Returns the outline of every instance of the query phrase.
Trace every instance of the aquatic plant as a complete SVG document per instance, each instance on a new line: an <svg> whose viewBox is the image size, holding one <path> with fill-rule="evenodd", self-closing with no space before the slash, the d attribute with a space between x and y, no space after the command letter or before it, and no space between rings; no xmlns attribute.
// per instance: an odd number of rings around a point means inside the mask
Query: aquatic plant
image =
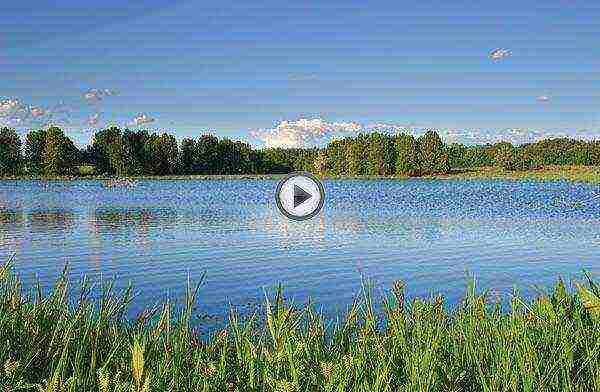
<svg viewBox="0 0 600 392"><path fill-rule="evenodd" d="M300 308L284 300L280 289L273 297L266 296L262 313L244 320L232 308L227 329L213 332L206 340L200 337L192 322L199 286L189 286L182 308L167 302L158 308L145 311L135 318L126 318L126 310L132 298L131 287L119 294L113 292L111 283L102 287L102 295L96 299L91 295L92 285L85 279L79 286L80 295L73 300L73 290L65 272L46 295L38 285L30 290L24 288L8 262L0 270L0 390L129 392L168 391L594 391L600 390L600 288L590 279L570 291L560 278L552 291L529 300L514 294L507 309L470 284L463 300L450 310L442 297L406 301L403 283L396 282L383 302L383 312L376 313L368 283L344 316L335 322L325 319L309 305Z"/></svg>

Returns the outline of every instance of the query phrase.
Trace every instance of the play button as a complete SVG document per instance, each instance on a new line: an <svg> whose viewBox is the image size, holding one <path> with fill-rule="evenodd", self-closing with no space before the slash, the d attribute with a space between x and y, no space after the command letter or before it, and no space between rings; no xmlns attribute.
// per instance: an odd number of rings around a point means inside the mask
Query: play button
<svg viewBox="0 0 600 392"><path fill-rule="evenodd" d="M323 206L325 197L323 185L316 177L309 173L303 172L295 172L287 176L277 184L276 197L277 205L282 214L290 219L297 220L304 220L309 219L317 215Z"/></svg>
<svg viewBox="0 0 600 392"><path fill-rule="evenodd" d="M294 208L298 207L298 206L306 201L312 197L311 194L307 193L304 189L295 184L294 185Z"/></svg>

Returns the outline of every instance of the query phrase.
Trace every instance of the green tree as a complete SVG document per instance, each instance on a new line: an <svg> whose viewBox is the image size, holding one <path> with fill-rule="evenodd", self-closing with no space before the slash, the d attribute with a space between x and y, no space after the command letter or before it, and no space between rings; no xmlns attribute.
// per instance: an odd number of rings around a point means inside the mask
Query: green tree
<svg viewBox="0 0 600 392"><path fill-rule="evenodd" d="M19 173L21 166L22 159L21 148L21 140L14 129L4 128L0 128L0 176L11 175L15 175Z"/></svg>
<svg viewBox="0 0 600 392"><path fill-rule="evenodd" d="M423 174L446 173L450 172L450 167L448 154L442 141L437 132L433 131L428 131L418 140L419 144L419 149L421 156L420 160L421 164L421 170Z"/></svg>
<svg viewBox="0 0 600 392"><path fill-rule="evenodd" d="M44 175L49 176L70 174L74 165L77 163L78 159L77 155L78 151L70 139L64 134L62 130L56 127L50 127L46 133L45 147L42 156L42 165Z"/></svg>
<svg viewBox="0 0 600 392"><path fill-rule="evenodd" d="M211 134L203 134L198 139L196 143L196 159L193 172L203 174L217 174L219 163L218 151L219 141L217 137Z"/></svg>
<svg viewBox="0 0 600 392"><path fill-rule="evenodd" d="M144 146L146 141L149 137L148 131L144 130L135 131L125 130L120 138L125 156L125 162L127 166L126 172L133 175L151 174L145 170L148 166L148 161L149 157L146 156L144 152Z"/></svg>
<svg viewBox="0 0 600 392"><path fill-rule="evenodd" d="M217 165L215 169L217 174L245 174L250 173L253 169L253 164L251 161L252 156L251 151L252 150L249 144L243 142L226 139L220 140L217 146L216 161Z"/></svg>
<svg viewBox="0 0 600 392"><path fill-rule="evenodd" d="M46 130L35 130L31 131L26 135L25 150L25 154L26 165L28 168L28 172L32 174L38 174L42 173L43 161L43 153L45 148L46 138Z"/></svg>
<svg viewBox="0 0 600 392"><path fill-rule="evenodd" d="M149 159L149 170L152 175L171 175L176 173L178 158L178 146L175 137L166 133L160 135L156 134L151 135L145 144L144 149Z"/></svg>
<svg viewBox="0 0 600 392"><path fill-rule="evenodd" d="M418 176L420 173L420 166L419 159L420 155L417 142L413 136L408 134L403 133L403 134L398 135L396 142L396 150L397 154L396 161L396 174L404 176Z"/></svg>
<svg viewBox="0 0 600 392"><path fill-rule="evenodd" d="M347 174L350 176L359 176L361 173L361 147L358 140L355 138L349 138L345 145L345 161L347 165Z"/></svg>
<svg viewBox="0 0 600 392"><path fill-rule="evenodd" d="M180 168L182 174L194 174L195 165L196 161L196 142L192 139L184 138L181 143L181 170Z"/></svg>
<svg viewBox="0 0 600 392"><path fill-rule="evenodd" d="M321 176L322 176L326 175L328 171L327 162L327 154L326 150L320 150L315 158L313 168L315 174Z"/></svg>
<svg viewBox="0 0 600 392"><path fill-rule="evenodd" d="M336 140L329 143L326 148L326 167L328 167L328 173L332 175L342 175L346 174L347 169L346 165L345 154L347 139L342 140Z"/></svg>
<svg viewBox="0 0 600 392"><path fill-rule="evenodd" d="M385 153L386 147L384 143L383 135L377 132L369 134L368 149L368 156L367 173L365 174L372 175L384 175L386 170L385 171L386 163L386 157Z"/></svg>
<svg viewBox="0 0 600 392"><path fill-rule="evenodd" d="M494 145L494 166L501 168L505 170L516 170L516 154L514 146L508 142L502 142Z"/></svg>
<svg viewBox="0 0 600 392"><path fill-rule="evenodd" d="M116 170L114 165L121 166L121 160L122 156L117 154L121 151L121 146L114 146L113 143L119 143L121 138L121 130L116 127L112 127L99 131L93 136L91 153L97 172L108 174L116 174Z"/></svg>
<svg viewBox="0 0 600 392"><path fill-rule="evenodd" d="M125 147L122 138L118 136L118 138L113 139L107 147L107 152L109 160L111 172L119 176L125 176L131 174L134 168L130 165L131 157Z"/></svg>

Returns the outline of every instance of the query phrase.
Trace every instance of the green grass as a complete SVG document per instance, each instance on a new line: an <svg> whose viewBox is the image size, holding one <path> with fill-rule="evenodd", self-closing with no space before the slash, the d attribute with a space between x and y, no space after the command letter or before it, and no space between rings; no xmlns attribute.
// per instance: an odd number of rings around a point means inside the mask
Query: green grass
<svg viewBox="0 0 600 392"><path fill-rule="evenodd" d="M497 168L490 167L467 169L444 177L453 178L477 178L500 179L529 180L539 180L546 181L563 180L577 182L596 183L600 183L600 167L590 166L547 166L537 170L525 171L508 171Z"/></svg>
<svg viewBox="0 0 600 392"><path fill-rule="evenodd" d="M47 295L37 287L30 291L23 288L17 276L5 265L0 272L0 390L64 391L452 391L600 391L600 288L592 282L578 286L575 293L569 292L560 280L548 294L529 301L515 296L506 312L471 285L461 303L449 312L442 297L405 302L402 284L396 283L384 305L384 315L378 316L374 311L368 287L344 318L330 325L309 307L298 309L285 303L280 291L272 303L266 300L262 312L265 322L261 324L259 315L244 321L232 310L228 329L219 331L206 340L200 339L192 325L192 308L199 290L189 287L183 310L179 311L171 304L143 312L137 318L127 319L125 313L132 296L130 289L119 295L113 294L110 285L103 288L103 295L96 301L90 299L91 286L83 281L77 301L69 301L70 286L65 273Z"/></svg>

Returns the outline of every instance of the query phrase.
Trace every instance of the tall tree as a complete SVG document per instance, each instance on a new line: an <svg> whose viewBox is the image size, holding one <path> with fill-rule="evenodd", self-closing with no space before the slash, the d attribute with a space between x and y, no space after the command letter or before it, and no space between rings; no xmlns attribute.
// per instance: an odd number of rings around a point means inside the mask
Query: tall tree
<svg viewBox="0 0 600 392"><path fill-rule="evenodd" d="M423 174L446 173L450 172L450 167L448 154L445 150L445 147L437 132L433 131L428 131L418 140L419 144L419 150L421 154L421 170Z"/></svg>
<svg viewBox="0 0 600 392"><path fill-rule="evenodd" d="M202 174L213 174L217 173L219 164L218 149L219 141L217 137L211 134L202 134L196 142L196 159L194 172Z"/></svg>
<svg viewBox="0 0 600 392"><path fill-rule="evenodd" d="M196 174L194 173L196 158L196 142L192 139L184 138L181 143L181 170L180 168L182 174Z"/></svg>
<svg viewBox="0 0 600 392"><path fill-rule="evenodd" d="M26 135L25 150L25 154L26 165L28 168L28 172L32 174L38 174L42 173L43 161L43 153L45 149L46 137L47 130L40 129L42 130L32 130Z"/></svg>
<svg viewBox="0 0 600 392"><path fill-rule="evenodd" d="M497 143L494 147L494 165L505 170L516 170L516 156L515 147L511 143L507 142Z"/></svg>
<svg viewBox="0 0 600 392"><path fill-rule="evenodd" d="M121 137L124 152L126 157L125 161L128 168L127 171L129 174L138 175L146 173L145 169L148 165L148 157L145 156L144 151L144 145L149 136L148 131L145 130L133 131L127 129L123 133Z"/></svg>
<svg viewBox="0 0 600 392"><path fill-rule="evenodd" d="M328 168L328 173L332 175L344 175L347 171L345 155L345 152L347 140L345 139L343 140L336 140L329 143L326 148L326 156L327 160L326 165Z"/></svg>
<svg viewBox="0 0 600 392"><path fill-rule="evenodd" d="M361 147L359 142L356 138L352 138L348 140L345 146L345 160L347 163L347 174L350 176L357 176L361 174Z"/></svg>
<svg viewBox="0 0 600 392"><path fill-rule="evenodd" d="M399 134L396 140L396 150L397 154L396 161L396 174L404 176L418 176L420 173L420 164L419 159L420 155L417 142L413 136L408 134Z"/></svg>
<svg viewBox="0 0 600 392"><path fill-rule="evenodd" d="M118 142L121 138L121 130L116 127L111 127L98 132L93 136L92 145L92 154L94 158L97 173L116 174L114 164L120 165L120 157L113 155L111 158L111 154L120 151L120 147L111 146L113 143Z"/></svg>
<svg viewBox="0 0 600 392"><path fill-rule="evenodd" d="M146 142L144 148L150 159L149 168L152 175L171 175L176 173L178 158L178 146L175 137L166 133L160 135L156 134L152 134Z"/></svg>
<svg viewBox="0 0 600 392"><path fill-rule="evenodd" d="M369 135L368 146L368 154L367 175L385 175L385 170L386 162L385 149L386 147L384 143L383 135L377 132L374 132Z"/></svg>
<svg viewBox="0 0 600 392"><path fill-rule="evenodd" d="M15 175L19 173L21 166L22 159L21 148L21 140L14 129L5 128L0 128L0 176L5 175Z"/></svg>
<svg viewBox="0 0 600 392"><path fill-rule="evenodd" d="M42 155L43 165L43 173L48 176L69 174L71 171L74 165L78 160L78 151L72 142L63 132L60 128L54 127L50 127L46 133L45 147Z"/></svg>
<svg viewBox="0 0 600 392"><path fill-rule="evenodd" d="M316 175L323 176L328 172L327 161L327 153L325 149L319 151L314 161L313 169Z"/></svg>

